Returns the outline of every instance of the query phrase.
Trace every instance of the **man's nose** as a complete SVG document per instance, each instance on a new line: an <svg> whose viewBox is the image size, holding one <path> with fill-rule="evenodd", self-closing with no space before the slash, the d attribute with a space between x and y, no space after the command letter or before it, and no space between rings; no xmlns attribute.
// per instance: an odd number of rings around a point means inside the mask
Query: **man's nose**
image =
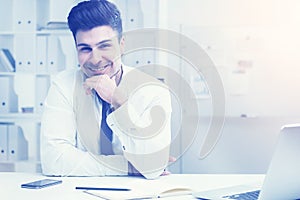
<svg viewBox="0 0 300 200"><path fill-rule="evenodd" d="M93 64L95 65L101 62L102 58L102 54L101 51L96 48L92 50L90 54L89 61Z"/></svg>

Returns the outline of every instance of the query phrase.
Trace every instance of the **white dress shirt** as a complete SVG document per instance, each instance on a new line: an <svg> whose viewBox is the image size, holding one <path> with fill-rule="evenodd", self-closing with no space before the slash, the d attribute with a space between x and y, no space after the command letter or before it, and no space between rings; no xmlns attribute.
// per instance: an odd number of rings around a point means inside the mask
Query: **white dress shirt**
<svg viewBox="0 0 300 200"><path fill-rule="evenodd" d="M113 148L115 155L95 155L87 150L78 136L76 124L76 117L74 111L74 106L73 95L76 79L76 72L80 69L62 71L53 80L46 99L41 128L41 160L43 173L47 175L66 176L95 176L118 175L127 175L128 169L128 161L147 178L153 178L158 177L163 171L163 167L153 171L143 171L139 164L132 159L132 155L137 154L143 156L158 152L164 148L168 149L171 141L171 129L170 125L171 111L171 104L170 95L168 89L154 85L148 85L137 90L129 96L128 101L115 111L108 115L107 122L113 132ZM149 126L152 122L150 111L154 106L158 106L164 109L165 115L165 123L159 133L147 139L141 139L130 134L130 128L126 127L121 127L120 118L117 113L125 113L121 110L126 107L131 121L137 127L143 128ZM99 126L101 122L101 104L96 99L94 105L96 111L99 111L97 115ZM125 66L123 76L124 76L133 69ZM145 166L150 162L155 162L155 159L150 161L144 162ZM113 166L118 166L118 168L111 167L110 164ZM169 158L163 158L164 160Z"/></svg>

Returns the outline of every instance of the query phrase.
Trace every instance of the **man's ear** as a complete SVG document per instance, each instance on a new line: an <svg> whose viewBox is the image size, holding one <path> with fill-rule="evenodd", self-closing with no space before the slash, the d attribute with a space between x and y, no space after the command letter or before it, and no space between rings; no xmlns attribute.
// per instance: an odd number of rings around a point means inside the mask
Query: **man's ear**
<svg viewBox="0 0 300 200"><path fill-rule="evenodd" d="M125 39L123 35L120 39L120 52L122 56L125 50Z"/></svg>

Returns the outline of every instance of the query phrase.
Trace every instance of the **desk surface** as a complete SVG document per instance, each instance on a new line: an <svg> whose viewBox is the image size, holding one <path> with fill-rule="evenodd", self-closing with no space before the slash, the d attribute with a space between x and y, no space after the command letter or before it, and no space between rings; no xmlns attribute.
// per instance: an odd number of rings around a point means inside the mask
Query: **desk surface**
<svg viewBox="0 0 300 200"><path fill-rule="evenodd" d="M21 183L29 182L44 178L49 178L39 174L21 173L14 173L0 172L0 199L3 200L18 199L27 200L44 200L53 199L58 200L60 199L65 200L70 199L74 200L78 199L91 200L96 200L100 198L89 195L81 191L75 189L76 186L87 186L96 187L104 184L119 183L121 187L126 187L126 183L134 179L142 179L137 177L52 177L50 178L64 180L62 184L57 185L37 190L20 188ZM233 175L225 174L227 175L215 174L174 174L160 177L159 178L173 184L186 185L195 191L200 191L238 184L242 184L262 183L264 175L257 175L243 174ZM164 199L194 199L190 194L189 196L185 196L166 198ZM147 184L147 180L144 178L143 183Z"/></svg>

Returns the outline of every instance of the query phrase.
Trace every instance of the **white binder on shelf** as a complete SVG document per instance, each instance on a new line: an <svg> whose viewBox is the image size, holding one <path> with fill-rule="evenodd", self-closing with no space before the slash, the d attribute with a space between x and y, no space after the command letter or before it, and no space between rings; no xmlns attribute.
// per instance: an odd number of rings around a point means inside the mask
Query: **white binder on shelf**
<svg viewBox="0 0 300 200"><path fill-rule="evenodd" d="M11 76L0 76L0 113L18 112L18 100L17 96L14 91L13 82L13 77Z"/></svg>
<svg viewBox="0 0 300 200"><path fill-rule="evenodd" d="M65 56L62 50L60 42L58 37L56 36L48 36L47 39L47 64L48 72L50 73L54 73L60 71L65 68Z"/></svg>
<svg viewBox="0 0 300 200"><path fill-rule="evenodd" d="M31 32L35 30L36 28L36 19L35 15L36 13L32 11L35 10L36 6L36 2L34 1L13 1L13 11L14 15L13 20L13 27L16 32Z"/></svg>
<svg viewBox="0 0 300 200"><path fill-rule="evenodd" d="M1 89L0 98L0 113L8 113L10 109L9 108L10 103L9 100L10 84L8 83L10 83L9 78L11 77L6 77L6 76L4 77L0 77L0 91Z"/></svg>
<svg viewBox="0 0 300 200"><path fill-rule="evenodd" d="M9 125L8 128L8 160L11 161L15 161L24 160L28 159L28 142L25 138L22 130L21 127L14 125Z"/></svg>
<svg viewBox="0 0 300 200"><path fill-rule="evenodd" d="M76 46L75 45L74 40L71 34L67 35L65 35L59 36L59 40L61 48L62 51L65 56L64 65L58 70L71 69L78 66L79 66L77 56Z"/></svg>
<svg viewBox="0 0 300 200"><path fill-rule="evenodd" d="M37 123L36 127L37 139L38 143L37 141L36 153L36 157L37 161L38 161L42 160L40 159L41 155L40 154L40 144L39 140L40 142L41 128L41 123Z"/></svg>
<svg viewBox="0 0 300 200"><path fill-rule="evenodd" d="M39 73L47 73L47 36L43 35L39 36L37 36L36 41L36 72Z"/></svg>
<svg viewBox="0 0 300 200"><path fill-rule="evenodd" d="M8 151L8 138L7 125L5 124L0 124L0 162L3 161L7 161L8 157L7 153Z"/></svg>
<svg viewBox="0 0 300 200"><path fill-rule="evenodd" d="M44 101L47 95L50 84L50 77L48 76L37 76L36 79L36 93L35 106L35 110L37 113L41 113L43 111L44 105Z"/></svg>
<svg viewBox="0 0 300 200"><path fill-rule="evenodd" d="M134 30L138 28L139 27L143 27L144 23L144 18L142 10L141 3L139 0L132 0L129 2L133 4L128 5L128 4L124 7L126 7L126 17L124 20L124 29L127 31Z"/></svg>
<svg viewBox="0 0 300 200"><path fill-rule="evenodd" d="M36 38L34 34L16 34L15 37L15 48L16 72L28 72L32 73L35 72L36 67L35 66L36 62L35 57Z"/></svg>
<svg viewBox="0 0 300 200"><path fill-rule="evenodd" d="M124 64L130 66L135 67L139 67L144 65L143 54L143 52L141 51L133 51L129 53L125 53L122 58L123 58L123 60Z"/></svg>

